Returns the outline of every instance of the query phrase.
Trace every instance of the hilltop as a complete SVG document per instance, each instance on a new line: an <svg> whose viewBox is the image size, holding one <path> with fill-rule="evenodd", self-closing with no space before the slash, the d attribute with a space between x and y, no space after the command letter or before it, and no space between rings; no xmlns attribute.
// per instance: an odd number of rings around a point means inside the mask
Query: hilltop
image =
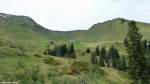
<svg viewBox="0 0 150 84"><path fill-rule="evenodd" d="M91 64L90 60L91 56L91 53L86 53L86 49L89 48L91 49L91 52L95 52L96 45L101 47L105 46L107 51L113 44L118 50L120 56L125 55L127 59L127 57L124 46L122 42L125 37L127 32L128 24L129 20L124 19L122 18L118 18L100 23L95 24L91 26L88 30L64 31L56 31L47 29L43 27L37 23L31 18L27 16L19 16L1 13L0 14L0 83L2 79L6 81L13 80L18 80L15 75L23 77L22 79L25 84L33 82L32 76L37 76L37 80L41 82L45 81L48 83L37 83L40 84L83 84L81 83L88 84L130 84L131 80L130 80L128 75L125 71L121 71L114 68L104 67L100 67L99 65L95 65ZM59 45L64 44L68 45L73 42L75 49L75 53L77 57L76 59L71 59L56 57L49 55L45 55L44 52L47 48L53 48ZM137 22L136 23L144 37L144 38L149 39L150 31L150 23Z"/></svg>
<svg viewBox="0 0 150 84"><path fill-rule="evenodd" d="M35 41L48 40L57 40L64 41L73 40L84 41L93 42L98 41L96 42L103 41L110 41L123 40L125 35L126 35L126 31L128 27L127 25L128 21L128 20L122 18L118 18L111 20L106 21L101 23L94 24L91 28L87 30L69 31L63 32L65 31L55 31L47 29L43 27L37 23L32 19L30 17L24 16L20 16L5 14L1 13L0 16L0 38L9 39L18 41L19 40L30 41L37 40ZM137 25L140 29L144 36L144 38L149 38L150 24L141 22L137 22Z"/></svg>

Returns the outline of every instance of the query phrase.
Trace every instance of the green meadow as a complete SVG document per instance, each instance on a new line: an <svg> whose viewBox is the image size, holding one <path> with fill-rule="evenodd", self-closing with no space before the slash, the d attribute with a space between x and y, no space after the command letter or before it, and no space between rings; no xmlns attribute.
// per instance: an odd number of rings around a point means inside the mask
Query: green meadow
<svg viewBox="0 0 150 84"><path fill-rule="evenodd" d="M131 84L130 78L127 72L119 70L109 67L102 67L98 65L95 65L90 62L91 53L86 53L86 48L90 48L91 52L95 51L96 46L102 47L106 47L107 52L111 46L114 45L122 58L123 54L127 60L128 59L127 52L125 47L123 41L127 33L128 24L127 26L128 21L122 18L118 18L101 23L95 24L88 30L70 31L65 32L61 31L54 31L46 29L39 25L34 21L30 18L25 16L16 16L12 15L8 17L0 17L0 84L2 80L8 82L13 81L17 81L21 84ZM48 55L43 54L48 44L52 48L63 44L68 44L66 45L74 44L75 53L77 57L76 59L72 59L64 58ZM136 22L138 27L139 27L140 31L143 35L143 39L150 39L150 24L141 22Z"/></svg>

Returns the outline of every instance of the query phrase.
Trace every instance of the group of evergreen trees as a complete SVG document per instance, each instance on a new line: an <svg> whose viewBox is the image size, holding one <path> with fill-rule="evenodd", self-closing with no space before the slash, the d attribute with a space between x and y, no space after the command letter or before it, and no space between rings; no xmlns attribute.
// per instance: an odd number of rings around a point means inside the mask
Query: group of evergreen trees
<svg viewBox="0 0 150 84"><path fill-rule="evenodd" d="M64 45L56 46L52 49L51 50L50 45L48 45L46 50L44 52L45 55L49 55L61 57L66 58L70 58L75 59L76 57L74 47L74 45L72 44L69 46L66 45L66 44L62 44Z"/></svg>
<svg viewBox="0 0 150 84"><path fill-rule="evenodd" d="M91 55L91 63L96 64L98 64L103 67L107 66L108 67L112 67L116 69L123 70L125 71L127 67L125 57L124 56L120 57L120 56L117 49L112 45L109 50L108 53L105 48L106 47L102 47L100 51L99 45L98 47L97 45L95 52L92 52Z"/></svg>

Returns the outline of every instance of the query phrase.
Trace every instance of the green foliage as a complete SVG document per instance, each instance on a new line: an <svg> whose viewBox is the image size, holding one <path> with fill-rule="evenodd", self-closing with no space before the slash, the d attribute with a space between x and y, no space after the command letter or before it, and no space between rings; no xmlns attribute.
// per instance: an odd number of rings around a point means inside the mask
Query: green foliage
<svg viewBox="0 0 150 84"><path fill-rule="evenodd" d="M47 74L49 79L55 77L59 77L63 75L60 71L60 70L55 67L51 67L48 69L48 73Z"/></svg>
<svg viewBox="0 0 150 84"><path fill-rule="evenodd" d="M50 45L48 45L46 50L44 51L44 55L48 55L57 56L65 58L65 57L75 59L76 57L74 47L74 46L72 43L67 49L67 45L66 44L62 44L64 45L56 46L52 49L51 50Z"/></svg>
<svg viewBox="0 0 150 84"><path fill-rule="evenodd" d="M34 56L41 58L43 56L39 54L34 54Z"/></svg>
<svg viewBox="0 0 150 84"><path fill-rule="evenodd" d="M102 47L100 54L104 59L105 59L107 55L107 52L105 48L106 47Z"/></svg>
<svg viewBox="0 0 150 84"><path fill-rule="evenodd" d="M16 68L16 70L15 70L11 72L12 71L6 72L8 71L3 72L2 74L0 73L2 76L0 76L0 82L4 81L7 82L18 82L20 84L44 84L45 83L43 77L43 76L44 75L40 74L39 70L40 71L39 67L33 67L30 69L26 68L24 64L22 62L18 62L18 64Z"/></svg>
<svg viewBox="0 0 150 84"><path fill-rule="evenodd" d="M126 60L124 56L121 56L123 57L117 60L116 61L116 67L115 68L122 71L126 71L127 67L127 65Z"/></svg>
<svg viewBox="0 0 150 84"><path fill-rule="evenodd" d="M84 71L88 71L89 69L89 63L88 62L78 61L73 61L70 66L71 70L72 71L68 74L79 74Z"/></svg>
<svg viewBox="0 0 150 84"><path fill-rule="evenodd" d="M43 60L46 64L51 65L60 65L61 63L60 62L55 60L54 58L50 57L45 57Z"/></svg>
<svg viewBox="0 0 150 84"><path fill-rule="evenodd" d="M75 59L76 58L74 46L72 43L68 48L67 53L67 57L70 58Z"/></svg>
<svg viewBox="0 0 150 84"><path fill-rule="evenodd" d="M128 45L128 41L126 37L123 42L126 48Z"/></svg>
<svg viewBox="0 0 150 84"><path fill-rule="evenodd" d="M97 46L95 52L95 53L98 57L100 55L100 51L99 46Z"/></svg>
<svg viewBox="0 0 150 84"><path fill-rule="evenodd" d="M112 66L112 67L116 68L119 60L120 58L120 56L117 49L113 46L115 45L112 45L109 50L107 59L108 61L109 66L111 62Z"/></svg>
<svg viewBox="0 0 150 84"><path fill-rule="evenodd" d="M99 64L101 67L105 67L104 59L105 60L100 54L99 59Z"/></svg>
<svg viewBox="0 0 150 84"><path fill-rule="evenodd" d="M62 77L54 77L50 79L52 82L52 84L97 84L102 83L101 80L102 77L103 79L104 72L105 71L98 67L92 67L88 70L90 71L85 71L77 75L76 74L76 78L72 78L64 76Z"/></svg>
<svg viewBox="0 0 150 84"><path fill-rule="evenodd" d="M143 43L142 41L144 51L147 51L147 40L143 40Z"/></svg>
<svg viewBox="0 0 150 84"><path fill-rule="evenodd" d="M142 39L142 35L139 33L139 29L137 27L135 22L134 21L130 21L128 25L129 25L127 37L129 44L127 48L128 53L129 57L129 73L131 76L135 84L149 84L149 75L147 69L149 67L147 67L145 55L143 49L144 51L143 47L141 39Z"/></svg>
<svg viewBox="0 0 150 84"><path fill-rule="evenodd" d="M86 53L91 53L91 51L89 47L86 49Z"/></svg>
<svg viewBox="0 0 150 84"><path fill-rule="evenodd" d="M105 67L104 66L105 71L111 72L104 76L108 77L109 78L104 78L101 80L102 75L98 75L102 72L99 67L96 67L92 65L92 69L87 62L91 61L89 54L86 53L81 56L80 53L82 53L82 49L85 53L85 47L90 47L90 50L93 51L93 46L96 47L92 44L99 45L99 43L95 43L101 41L103 46L103 41L105 45L106 44L106 48L108 48L113 42L113 41L117 42L116 46L117 44L120 47L119 43L121 43L127 32L126 33L127 23L129 21L125 20L116 19L109 21L107 21L103 23L93 25L89 30L79 31L64 32L60 31L52 31L44 28L39 25L32 20L31 18L23 16L15 16L10 15L9 17L5 18L0 16L0 79L1 79L5 81L12 81L12 80L16 81L20 80L21 84L49 84L49 80L51 80L53 84L89 84L128 84L125 82L119 80L129 81L125 78L121 78L124 77L119 74L121 73L117 73L117 70L111 70ZM66 62L71 60L72 62L72 59L62 59L65 57L74 58L76 58L77 55L79 55L77 59L80 61L79 64L77 63L70 67L76 72L74 75L64 73L62 74L61 70L64 65L69 65L73 63L68 62L67 64ZM150 25L146 23L137 23L138 27L142 27L140 28L144 31L141 32L144 33L144 38L149 38L149 29ZM104 61L109 64L106 59L104 60L100 59L98 60L96 56L95 57L91 57L92 59L95 58L94 59L93 63L97 64L100 62ZM116 61L117 63L121 65L116 65L118 70L123 63L123 58L120 58L122 59ZM71 46L67 47L67 53L69 49L69 55L67 54L66 53L66 45L61 45L63 43L73 43ZM60 59L56 61L57 57L47 57L43 57L47 55L52 55L60 57L64 57L63 58L57 58ZM43 53L46 54L42 56L43 51L48 42L47 50ZM35 66L39 65L40 64L41 69ZM82 63L82 61L87 61L86 63ZM105 55L102 55L103 58L105 58ZM49 77L49 79L47 79L47 74ZM59 44L61 46L55 46ZM16 62L20 61L24 63ZM17 66L17 69L13 68ZM149 46L149 51L150 49L150 44ZM39 54L34 54L34 53L38 53ZM46 75L46 77L44 76L42 75ZM46 80L46 82L43 81ZM111 61L110 64L112 63Z"/></svg>
<svg viewBox="0 0 150 84"><path fill-rule="evenodd" d="M105 62L107 55L105 47L102 47L99 57L99 62L100 66L104 67L105 66Z"/></svg>
<svg viewBox="0 0 150 84"><path fill-rule="evenodd" d="M24 84L31 84L29 83L36 84L43 84L44 82L43 75L39 73L40 69L39 71L39 67L34 67L30 70L24 70L23 74L18 74L16 75L18 79L19 81L20 79L19 83Z"/></svg>
<svg viewBox="0 0 150 84"><path fill-rule="evenodd" d="M98 62L96 54L92 52L90 60L92 64L98 64Z"/></svg>

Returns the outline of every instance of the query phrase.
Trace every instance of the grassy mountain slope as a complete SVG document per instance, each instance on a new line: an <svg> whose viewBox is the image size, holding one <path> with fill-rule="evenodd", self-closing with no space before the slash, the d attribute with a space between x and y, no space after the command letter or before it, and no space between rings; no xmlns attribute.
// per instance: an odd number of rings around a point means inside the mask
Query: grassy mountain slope
<svg viewBox="0 0 150 84"><path fill-rule="evenodd" d="M81 31L77 32L79 31L74 32L74 36L76 36L75 39L79 39L85 41L83 40L88 41L99 41L97 42L102 41L118 41L123 40L126 35L128 26L128 20L122 19L123 18L118 18L116 19L110 20L102 23L94 24L89 30L83 31ZM138 26L141 32L144 36L144 38L150 38L148 37L150 34L150 24L139 22L137 22L137 26Z"/></svg>
<svg viewBox="0 0 150 84"><path fill-rule="evenodd" d="M87 81L87 82L83 84L99 84L99 83L104 84L130 84L130 81L128 76L127 73L123 72L113 69L105 67L98 67L105 71L105 75L101 78L97 78L97 75L89 74L91 73L70 75L71 65L74 60L67 59L56 57L51 57L55 60L51 62L55 62L57 63L46 64L44 60L44 59L49 56L43 55L43 52L50 41L54 41L54 43L49 46L53 46L65 43L69 44L73 42L75 47L77 58L75 61L79 61L76 63L81 63L85 62L90 64L90 66L86 67L86 68L97 68L96 66L92 67L91 67L90 60L90 54L85 53L86 48L89 47L94 52L96 45L105 46L108 48L113 44L115 44L115 48L119 49L119 52L125 54L124 47L122 43L122 39L123 40L126 33L127 26L128 20L122 19L121 18L115 19L101 23L96 24L92 26L89 30L67 31L67 32L49 30L44 28L35 22L35 21L28 17L24 16L19 16L11 15L0 13L0 80L3 73L4 72L9 72L14 73L14 70L19 66L17 65L21 63L26 66L25 67L29 68L37 66L40 66L40 73L43 74L46 79L44 79L48 84L52 81L52 84L65 84L69 81L72 82L76 84L82 84L77 82ZM145 23L137 22L137 24L144 36L144 38L149 38L150 33L150 24ZM48 79L47 74L50 73L55 76L54 77L53 79ZM84 68L86 66L76 66L77 68L76 69ZM21 71L19 71L15 73L24 73Z"/></svg>
<svg viewBox="0 0 150 84"><path fill-rule="evenodd" d="M98 41L112 41L123 40L123 39L126 34L128 20L127 20L120 18L115 19L111 20L101 23L95 24L88 30L69 31L68 32L56 31L54 31L46 29L39 25L34 21L30 18L25 16L19 16L3 14L1 12L0 17L0 38L5 38L17 41L20 40L28 41L28 42L32 41L53 40L57 40L62 41L75 40L93 42ZM150 33L150 24L139 22L137 22L137 26L139 27L145 38L149 38Z"/></svg>

